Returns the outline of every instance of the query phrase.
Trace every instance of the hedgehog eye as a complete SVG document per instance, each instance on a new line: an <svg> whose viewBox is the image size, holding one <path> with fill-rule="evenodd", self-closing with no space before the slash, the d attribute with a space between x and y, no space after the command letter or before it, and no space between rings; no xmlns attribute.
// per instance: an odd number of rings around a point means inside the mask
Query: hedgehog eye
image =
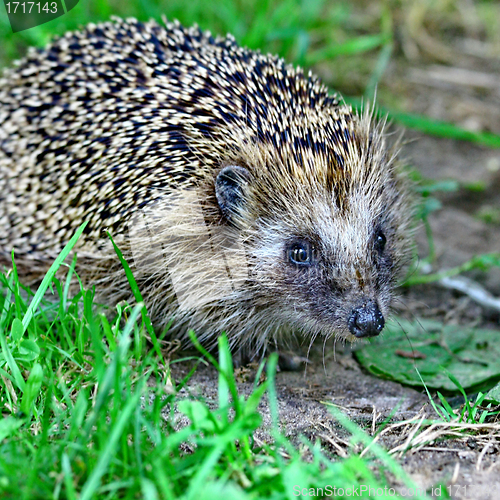
<svg viewBox="0 0 500 500"><path fill-rule="evenodd" d="M387 242L387 240L383 232L379 230L376 234L375 239L375 248L377 252L381 254L384 250Z"/></svg>
<svg viewBox="0 0 500 500"><path fill-rule="evenodd" d="M311 246L304 242L295 242L289 249L288 255L291 262L298 265L307 265L311 264L312 257L311 253Z"/></svg>

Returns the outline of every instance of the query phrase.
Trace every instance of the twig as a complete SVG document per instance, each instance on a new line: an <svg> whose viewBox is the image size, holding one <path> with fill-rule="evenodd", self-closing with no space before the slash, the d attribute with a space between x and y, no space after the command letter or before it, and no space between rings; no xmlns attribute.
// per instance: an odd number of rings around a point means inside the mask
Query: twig
<svg viewBox="0 0 500 500"><path fill-rule="evenodd" d="M500 299L494 296L477 282L464 276L455 276L453 277L445 277L438 281L438 284L442 287L458 291L465 294L486 309L492 310L500 313Z"/></svg>

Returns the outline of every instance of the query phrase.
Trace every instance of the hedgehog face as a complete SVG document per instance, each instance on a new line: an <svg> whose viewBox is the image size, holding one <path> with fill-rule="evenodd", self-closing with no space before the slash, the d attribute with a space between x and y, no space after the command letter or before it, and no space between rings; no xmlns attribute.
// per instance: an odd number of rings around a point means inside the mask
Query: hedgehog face
<svg viewBox="0 0 500 500"><path fill-rule="evenodd" d="M283 226L278 233L276 223L270 228L262 229L260 241L265 243L253 248L255 265L254 272L256 282L262 287L264 296L273 298L272 310L279 312L280 320L313 335L322 334L328 336L336 335L350 340L378 335L383 329L391 300L391 291L394 280L394 245L385 235L380 223L376 224L372 222L362 227L361 221L348 228L349 222L339 223L332 218L325 228L330 234L321 231L319 218L315 227L320 229L314 235L312 231Z"/></svg>
<svg viewBox="0 0 500 500"><path fill-rule="evenodd" d="M329 247L328 242L313 243L303 238L293 238L290 243L285 242L284 247L285 252L281 269L286 290L297 289L293 310L300 312L299 317L307 324L314 323L317 329L328 335L334 333L343 337L368 337L378 335L385 325L384 315L390 300L390 288L386 286L392 279L390 266L384 265L384 261L390 261L390 256L381 251L381 243L385 238L379 230L378 235L366 242L367 251L374 254L364 261L352 259L350 254L342 255L342 251Z"/></svg>
<svg viewBox="0 0 500 500"><path fill-rule="evenodd" d="M281 204L278 198L253 217L254 223L249 233L254 234L246 248L249 258L252 295L256 300L260 295L263 308L267 305L277 324L286 324L314 337L318 335L336 336L350 340L378 335L383 329L392 298L392 292L405 249L406 242L404 224L391 214L398 213L399 197L392 197L394 190L384 189L384 183L373 189L353 188L345 197L342 206L338 206L338 194L328 189L310 194L308 186L296 184L293 191L285 194L287 202ZM251 179L250 173L242 167L226 167L220 172L216 182L216 193L221 210L228 221L236 226L253 218L245 212L247 203L252 207L258 206L257 199L248 202L254 186L256 193L267 192L262 180ZM389 176L383 183L391 181Z"/></svg>

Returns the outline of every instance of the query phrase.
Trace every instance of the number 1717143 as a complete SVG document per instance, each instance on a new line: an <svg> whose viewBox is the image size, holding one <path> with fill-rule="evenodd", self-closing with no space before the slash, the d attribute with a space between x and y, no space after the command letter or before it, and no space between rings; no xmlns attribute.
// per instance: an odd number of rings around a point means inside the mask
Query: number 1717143
<svg viewBox="0 0 500 500"><path fill-rule="evenodd" d="M37 14L46 13L51 13L53 14L58 12L58 6L57 2L9 2L5 4L8 14L24 14L39 13Z"/></svg>

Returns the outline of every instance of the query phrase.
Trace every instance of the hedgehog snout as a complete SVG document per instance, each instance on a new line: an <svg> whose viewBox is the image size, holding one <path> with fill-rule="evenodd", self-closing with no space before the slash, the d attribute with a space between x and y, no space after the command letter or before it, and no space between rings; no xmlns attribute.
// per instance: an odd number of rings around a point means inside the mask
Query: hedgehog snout
<svg viewBox="0 0 500 500"><path fill-rule="evenodd" d="M348 328L353 335L358 338L371 337L379 335L385 324L385 319L376 301L368 299L359 306L353 309L348 320Z"/></svg>

